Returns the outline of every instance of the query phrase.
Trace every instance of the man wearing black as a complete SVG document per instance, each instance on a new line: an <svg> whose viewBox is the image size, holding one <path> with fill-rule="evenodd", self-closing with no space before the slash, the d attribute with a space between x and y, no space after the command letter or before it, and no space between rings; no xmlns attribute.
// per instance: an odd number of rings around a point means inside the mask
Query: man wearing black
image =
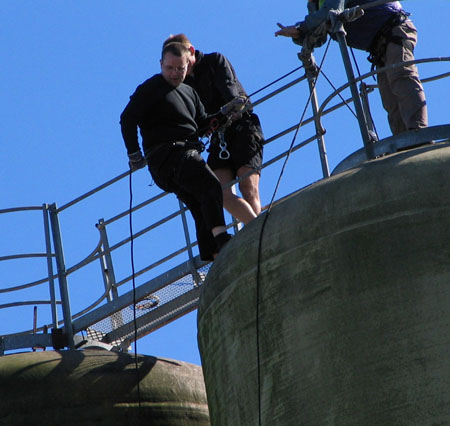
<svg viewBox="0 0 450 426"><path fill-rule="evenodd" d="M227 150L230 154L229 158L221 154L217 132L212 136L210 151L207 162L219 179L223 187L224 207L235 217L245 224L258 216L261 211L261 205L259 193L259 182L262 159L264 138L258 116L248 109L245 113L235 115L233 121L223 134ZM198 93L207 113L214 113L223 105L238 97L247 98L247 94L237 77L234 68L225 56L218 52L205 54L195 49L185 34L177 34L169 37L163 45L174 42L180 42L190 49L189 68L185 83L193 87ZM239 188L243 198L234 195L228 183L240 176Z"/></svg>
<svg viewBox="0 0 450 426"><path fill-rule="evenodd" d="M134 170L144 167L146 162L155 183L164 190L175 193L180 200L184 202L191 212L195 222L200 255L203 260L213 260L221 248L231 237L226 231L223 209L223 200L220 182L200 155L199 129L206 129L210 121L197 94L190 86L182 84L187 72L190 51L180 43L173 43L164 47L161 62L161 73L155 75L138 86L120 117L121 130L128 154L130 167ZM139 145L137 132L140 128L144 158Z"/></svg>

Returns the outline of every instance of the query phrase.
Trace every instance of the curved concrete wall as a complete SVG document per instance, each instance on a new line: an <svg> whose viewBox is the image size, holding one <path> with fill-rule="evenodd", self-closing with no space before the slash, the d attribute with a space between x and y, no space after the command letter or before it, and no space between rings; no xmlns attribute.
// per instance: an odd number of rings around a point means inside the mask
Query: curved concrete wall
<svg viewBox="0 0 450 426"><path fill-rule="evenodd" d="M0 425L17 426L39 425L52 426L60 425L71 426L134 426L139 425L174 426L209 425L208 409L201 367L183 362L140 355L138 357L138 365L140 381L140 408L137 390L137 373L134 355L93 350L53 352L52 351L16 354L0 357Z"/></svg>
<svg viewBox="0 0 450 426"><path fill-rule="evenodd" d="M419 425L450 424L450 148L444 144L400 153L375 160L306 188L273 210L267 222L262 243L259 312L259 355L262 425L343 425ZM211 268L201 297L198 315L199 341L212 425L258 425L258 366L256 326L256 278L258 243L263 217L248 225L229 243Z"/></svg>

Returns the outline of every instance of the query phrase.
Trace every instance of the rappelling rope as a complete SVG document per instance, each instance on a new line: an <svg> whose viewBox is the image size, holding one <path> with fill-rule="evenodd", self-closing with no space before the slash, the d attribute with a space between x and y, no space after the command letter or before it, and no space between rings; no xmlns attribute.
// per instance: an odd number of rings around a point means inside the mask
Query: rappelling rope
<svg viewBox="0 0 450 426"><path fill-rule="evenodd" d="M345 105L350 111L357 120L357 116L356 114L353 110L348 103L341 94L342 93L338 93L338 96L342 101ZM337 89L335 86L322 70L320 70L320 72L333 89L335 91L337 91Z"/></svg>
<svg viewBox="0 0 450 426"><path fill-rule="evenodd" d="M261 386L260 344L259 339L259 334L260 284L261 265L262 241L265 227L277 193L288 161L292 152L296 138L301 127L308 107L311 101L314 89L317 83L317 77L314 81L307 101L296 129L280 173L270 202L264 217L259 237L258 246L256 281L256 338L257 360L257 376L258 398L258 422L259 426L263 425L262 424ZM318 68L319 72L318 75L319 76L330 45L331 39L330 37L321 62Z"/></svg>
<svg viewBox="0 0 450 426"><path fill-rule="evenodd" d="M302 65L298 67L289 72L275 80L263 87L248 95L249 98L264 90L269 87L278 82L297 71L304 67Z"/></svg>
<svg viewBox="0 0 450 426"><path fill-rule="evenodd" d="M129 221L130 243L130 257L132 273L133 299L133 315L134 337L134 342L135 346L134 355L135 365L137 380L137 386L136 384L138 403L139 419L141 419L141 403L140 380L139 368L138 359L137 342L138 338L137 315L136 308L136 289L135 276L134 253L134 248L133 225L132 221L133 201L132 178L132 170L130 170L129 175Z"/></svg>
<svg viewBox="0 0 450 426"><path fill-rule="evenodd" d="M360 68L359 70L359 65L356 59L353 48L350 47L350 50L352 57L354 63L357 71L358 77L361 77ZM376 134L378 135L378 133L376 129L375 123L372 116L370 109L368 107L367 113L368 113L370 117L366 117L366 119L369 118L373 126L373 128ZM375 76L372 77L375 79Z"/></svg>

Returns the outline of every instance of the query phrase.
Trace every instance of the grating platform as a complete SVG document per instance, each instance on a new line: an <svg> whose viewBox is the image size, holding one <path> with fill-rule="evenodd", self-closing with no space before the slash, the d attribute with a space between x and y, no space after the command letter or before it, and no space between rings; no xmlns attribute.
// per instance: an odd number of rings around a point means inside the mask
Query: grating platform
<svg viewBox="0 0 450 426"><path fill-rule="evenodd" d="M134 340L141 338L164 325L197 308L200 291L209 270L211 264L206 264L197 269L197 278L189 273L162 287L155 291L151 291L152 284L157 284L158 278L155 283L150 282L139 287L136 292L145 286L149 289L136 296L137 303L129 302L130 292L104 306L117 306L118 310L110 313L107 317L88 325L83 330L86 334L89 341L98 341L104 344L108 344L119 350L126 350Z"/></svg>

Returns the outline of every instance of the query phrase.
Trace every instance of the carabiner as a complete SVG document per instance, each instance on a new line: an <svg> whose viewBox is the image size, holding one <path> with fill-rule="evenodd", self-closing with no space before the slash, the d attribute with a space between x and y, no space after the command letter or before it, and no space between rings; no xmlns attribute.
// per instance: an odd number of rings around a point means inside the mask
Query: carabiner
<svg viewBox="0 0 450 426"><path fill-rule="evenodd" d="M227 149L227 144L224 138L224 134L223 131L218 131L219 141L219 146L221 150L219 153L219 159L224 160L226 160L230 158L230 154L228 150Z"/></svg>

